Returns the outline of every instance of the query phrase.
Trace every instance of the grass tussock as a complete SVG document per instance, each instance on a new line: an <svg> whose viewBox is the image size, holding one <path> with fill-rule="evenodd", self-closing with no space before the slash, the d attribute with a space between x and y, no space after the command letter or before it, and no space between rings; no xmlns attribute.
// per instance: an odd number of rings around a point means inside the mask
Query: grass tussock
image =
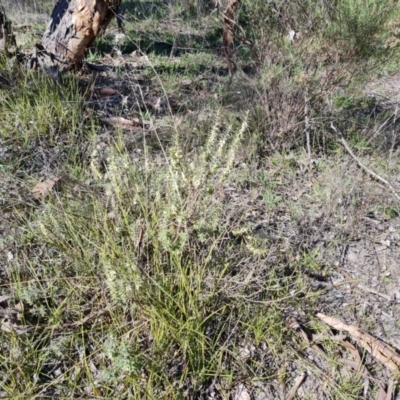
<svg viewBox="0 0 400 400"><path fill-rule="evenodd" d="M21 79L16 78L16 83L12 82L15 76L9 76L4 84L9 87L0 93L2 106L0 117L0 121L5 130L3 138L19 142L26 146L29 141L37 140L41 137L45 137L47 141L54 144L54 139L62 132L68 132L71 139L80 126L84 115L77 81L73 79L63 82L63 85L58 85L46 76L33 74L25 76Z"/></svg>
<svg viewBox="0 0 400 400"><path fill-rule="evenodd" d="M286 398L300 372L307 371L305 382L297 392L298 398L333 399L373 399L389 376L364 353L361 360L374 374L367 389L360 368L345 367L341 360L353 356L314 315L321 311L347 320L391 341L399 318L397 306L373 302L349 285L365 278L377 290L394 290L396 283L388 260L397 259L392 250L400 228L398 204L373 181L366 178L338 144L328 126L333 119L363 162L395 183L399 172L397 105L365 95L365 83L377 72L398 69L397 45L399 8L396 1L356 0L277 2L243 0L237 11L232 53L235 74L229 76L222 50L221 16L209 1L126 2L123 6L126 30L125 36L112 27L88 53L89 62L111 64L105 72L69 74L55 81L41 73L29 71L12 60L0 59L0 308L0 398L203 399L237 399L242 389L256 398ZM30 190L39 182L56 177L57 183L44 198L35 198ZM103 122L117 116L136 122L128 129ZM99 89L111 87L115 96L101 98ZM343 279L338 270L347 266L354 279ZM38 12L36 2L16 3L14 7L27 7ZM27 31L23 43L32 43L35 34Z"/></svg>
<svg viewBox="0 0 400 400"><path fill-rule="evenodd" d="M287 271L270 261L268 241L257 238L242 228L240 215L227 220L221 189L232 170L232 165L246 128L246 119L236 130L220 133L216 122L204 147L187 159L183 159L181 147L177 140L167 153L167 159L161 157L149 163L147 152L133 163L125 149L110 148L105 171L100 172L96 164L96 153L92 153L92 168L97 171L98 183L103 189L87 193L78 191L74 196L57 197L36 211L28 223L23 249L8 267L12 296L25 304L21 319L21 325L37 325L41 344L26 349L23 353L12 354L11 347L4 356L3 367L11 369L18 364L18 372L8 379L7 387L10 392L33 396L40 381L41 392L46 394L50 387L62 396L69 397L82 386L91 394L97 393L106 398L130 396L134 398L178 398L192 396L218 376L221 393L230 393L235 376L248 362L263 375L276 374L279 351L285 331L284 316L279 308L280 299L287 297L286 304L297 305L299 296L308 301L300 270ZM268 368L240 353L254 339L259 347L264 342L263 357L270 357ZM57 384L46 385L46 376L54 373L54 358L65 377ZM37 382L32 382L32 391L25 386L31 360L40 358L36 366ZM52 254L47 262L26 250L39 247ZM74 359L83 342L86 349L78 363Z"/></svg>

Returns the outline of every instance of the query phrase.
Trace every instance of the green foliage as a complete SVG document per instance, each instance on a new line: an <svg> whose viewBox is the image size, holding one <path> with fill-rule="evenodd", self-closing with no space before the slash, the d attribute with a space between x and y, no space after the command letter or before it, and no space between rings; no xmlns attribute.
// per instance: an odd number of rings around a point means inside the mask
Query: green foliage
<svg viewBox="0 0 400 400"><path fill-rule="evenodd" d="M388 31L387 27L387 23L392 16L398 14L399 10L399 4L395 1L369 0L340 0L330 6L325 5L325 15L329 15L330 19L325 19L323 34L328 41L336 44L339 48L342 47L344 51L351 51L356 56L364 58L376 57L384 54L385 49L384 45Z"/></svg>
<svg viewBox="0 0 400 400"><path fill-rule="evenodd" d="M337 107L341 107L346 109L350 109L354 107L354 102L352 98L348 96L336 95L335 95L333 99L334 105Z"/></svg>
<svg viewBox="0 0 400 400"><path fill-rule="evenodd" d="M333 1L309 0L298 2L288 2L283 4L276 2L248 1L244 0L240 15L240 20L252 37L260 39L265 35L274 38L280 35L287 35L290 28L304 36L318 36L322 39L341 48L344 52L351 49L360 56L371 56L370 49L376 48L377 41L385 37L388 31L386 23L399 13L399 6L396 1L370 0L337 0ZM264 35L260 32L264 30Z"/></svg>
<svg viewBox="0 0 400 400"><path fill-rule="evenodd" d="M107 365L94 361L101 372L97 380L103 385L114 385L123 382L127 385L133 385L135 393L144 393L136 374L145 365L154 375L152 384L164 386L167 394L176 379L183 385L188 379L196 386L206 381L208 376L217 373L228 374L222 362L225 349L220 342L221 336L226 329L226 314L234 304L223 296L215 282L225 279L236 266L230 254L231 246L227 246L227 252L216 253L215 249L229 227L221 212L222 208L215 193L217 188L224 183L231 171L247 125L245 119L240 126L220 131L220 122L218 116L206 142L197 153L184 157L179 135L175 135L173 144L166 151L167 159L149 164L148 155L140 162L130 163L128 154L124 149L115 147L109 150L105 172L100 171L96 146L92 154L91 167L104 191L102 197L82 195L82 199L66 196L62 201L62 207L50 203L38 209L31 225L33 235L59 260L62 270L53 264L19 261L12 266L15 294L26 306L32 316L59 325L77 306L80 298L85 295L81 288L70 285L69 279L81 279L91 286L97 279L102 289L103 302L115 318L113 332L103 344L96 343L96 360L108 360ZM153 345L144 352L137 341L138 335L151 337ZM136 322L142 320L143 324L134 327L119 320L127 311ZM185 362L179 375L169 373L169 362ZM50 347L45 345L47 360L62 350L53 343ZM49 302L58 306L40 305L40 299L49 292ZM92 342L98 335L94 332L88 332ZM18 283L28 279L30 283L23 285ZM81 378L89 372L82 371Z"/></svg>
<svg viewBox="0 0 400 400"><path fill-rule="evenodd" d="M256 64L257 79L246 81L246 91L252 91L257 99L258 110L253 114L258 125L270 139L268 145L273 150L281 148L293 148L304 144L304 125L299 121L304 121L307 113L309 119L317 118L322 123L331 112L326 94L334 95L340 89L358 85L373 71L384 68L396 57L395 28L392 23L400 14L399 4L395 1L361 0L338 0L331 2L320 0L307 0L299 2L251 1L244 0L237 11L239 23L243 29L235 31L234 42L240 50L236 57L239 67L248 63ZM325 140L319 137L318 131L314 130L315 143ZM341 106L347 106L340 99L336 97ZM306 107L304 101L308 102Z"/></svg>
<svg viewBox="0 0 400 400"><path fill-rule="evenodd" d="M44 135L51 140L61 133L66 133L71 140L82 120L83 116L82 101L77 82L74 78L65 78L61 85L42 73L30 73L21 77L21 71L4 70L8 77L10 85L0 92L0 102L2 106L0 110L0 122L2 126L1 137L5 140L11 138L18 141L25 146L33 139Z"/></svg>

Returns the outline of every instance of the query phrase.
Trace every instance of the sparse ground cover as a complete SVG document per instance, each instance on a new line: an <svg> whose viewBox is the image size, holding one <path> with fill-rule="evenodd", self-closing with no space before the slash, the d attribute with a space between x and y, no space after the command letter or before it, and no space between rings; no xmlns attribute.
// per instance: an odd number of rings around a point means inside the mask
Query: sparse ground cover
<svg viewBox="0 0 400 400"><path fill-rule="evenodd" d="M5 59L0 59L0 336L0 398L25 399L69 398L134 399L289 399L297 378L306 373L301 386L292 393L300 399L377 399L381 390L396 392L388 387L392 379L389 368L366 353L351 338L345 339L317 319L318 312L359 327L400 350L399 236L400 232L399 203L391 189L361 169L331 128L331 123L339 129L360 162L399 188L397 74L399 68L398 23L400 14L396 2L371 0L308 1L287 4L243 1L238 13L239 27L234 37L234 74L230 77L221 47L221 16L206 2L123 2L124 35L113 25L91 48L86 60L97 67L59 77L57 82L41 73L29 71ZM21 47L29 49L43 30L52 4L6 3ZM293 40L285 39L291 29L296 33Z"/></svg>

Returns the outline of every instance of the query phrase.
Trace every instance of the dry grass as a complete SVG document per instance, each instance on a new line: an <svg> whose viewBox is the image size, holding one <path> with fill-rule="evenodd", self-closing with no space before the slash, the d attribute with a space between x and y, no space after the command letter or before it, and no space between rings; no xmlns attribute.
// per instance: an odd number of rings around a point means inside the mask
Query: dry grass
<svg viewBox="0 0 400 400"><path fill-rule="evenodd" d="M249 30L247 38L233 36L233 54L237 69L232 78L228 73L221 49L221 21L204 13L204 4L189 8L175 1L140 22L137 6L125 5L127 35L117 40L117 31L112 28L89 53L91 62L112 65L108 71L93 74L82 72L64 77L58 84L40 73L30 72L0 60L0 398L235 399L243 390L255 399L286 398L299 376L306 378L296 391L298 398L376 399L380 382L389 382L389 372L355 346L355 351L338 343L338 338L315 317L319 311L352 323L398 347L399 304L362 290L362 287L396 296L398 250L396 245L400 231L399 206L384 188L364 175L327 128L333 118L362 162L398 186L397 107L361 96L360 82L371 77L364 69L356 76L356 64L394 68L380 52L356 57L349 47L341 59L335 49L327 55L324 45L326 39L311 30L302 40L286 43L283 34L289 20L286 8L272 29L271 45L261 58L261 49L267 37L245 19L266 11L260 3L243 2L238 21ZM133 121L128 129L102 124L111 115ZM38 183L58 178L42 197L30 192ZM305 116L309 119L311 160L306 150ZM99 98L99 88L111 87L117 95ZM298 25L313 16L315 24L322 23L317 14L301 14ZM369 387L360 373L364 365L370 370ZM340 360L357 358L356 370ZM174 9L173 21L164 10ZM143 52L131 54L139 44Z"/></svg>

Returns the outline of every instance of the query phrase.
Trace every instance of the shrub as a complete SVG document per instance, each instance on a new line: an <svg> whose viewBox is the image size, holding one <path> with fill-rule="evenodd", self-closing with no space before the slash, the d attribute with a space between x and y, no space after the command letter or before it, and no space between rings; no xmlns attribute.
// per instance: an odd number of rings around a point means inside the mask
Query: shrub
<svg viewBox="0 0 400 400"><path fill-rule="evenodd" d="M290 148L304 143L305 120L311 121L313 133L319 129L315 122L322 123L331 111L327 98L337 91L362 80L375 69L384 66L393 55L395 46L386 45L391 35L388 26L399 14L399 4L394 1L366 0L336 0L332 2L323 0L305 0L297 2L257 1L244 0L238 15L239 23L243 29L237 30L236 41L239 65L247 55L247 63L253 63L254 79L250 79L247 74L245 84L242 90L248 93L248 100L257 99L254 105L257 128L262 130L271 149ZM292 31L295 35L292 41L287 35ZM314 134L315 144L321 139Z"/></svg>

